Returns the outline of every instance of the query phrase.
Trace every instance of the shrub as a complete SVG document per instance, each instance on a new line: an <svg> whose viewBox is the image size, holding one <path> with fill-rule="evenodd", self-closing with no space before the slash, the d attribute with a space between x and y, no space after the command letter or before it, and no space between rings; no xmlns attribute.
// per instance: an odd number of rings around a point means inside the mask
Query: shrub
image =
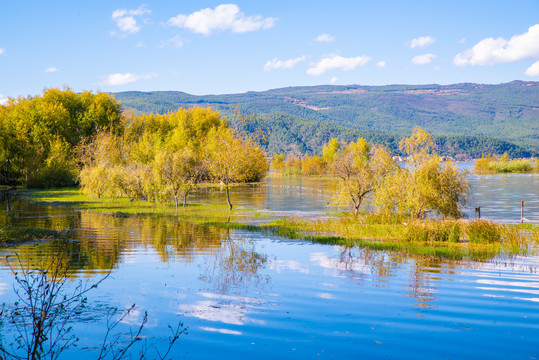
<svg viewBox="0 0 539 360"><path fill-rule="evenodd" d="M469 242L474 243L490 243L499 242L501 239L501 230L499 226L492 222L487 220L480 219L476 219L476 220L469 222L466 227L465 230Z"/></svg>

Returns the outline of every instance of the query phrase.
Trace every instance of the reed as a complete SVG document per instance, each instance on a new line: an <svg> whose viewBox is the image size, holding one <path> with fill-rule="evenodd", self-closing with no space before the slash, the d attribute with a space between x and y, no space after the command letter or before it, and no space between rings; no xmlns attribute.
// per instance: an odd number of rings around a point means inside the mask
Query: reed
<svg viewBox="0 0 539 360"><path fill-rule="evenodd" d="M501 227L491 221L480 219L476 219L466 224L465 228L465 232L469 241L469 242L477 244L482 243L493 243L501 241Z"/></svg>

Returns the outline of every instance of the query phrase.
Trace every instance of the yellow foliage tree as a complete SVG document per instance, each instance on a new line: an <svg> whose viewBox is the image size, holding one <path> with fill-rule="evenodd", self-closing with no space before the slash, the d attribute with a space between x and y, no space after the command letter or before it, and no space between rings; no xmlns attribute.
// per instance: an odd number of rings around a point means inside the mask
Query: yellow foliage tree
<svg viewBox="0 0 539 360"><path fill-rule="evenodd" d="M389 153L383 146L370 146L363 138L359 138L357 142L351 142L336 154L332 165L333 173L338 177L339 181L338 187L339 191L337 202L341 204L348 204L357 216L360 207L366 196L376 190L385 177L397 167Z"/></svg>
<svg viewBox="0 0 539 360"><path fill-rule="evenodd" d="M408 165L398 170L393 176L387 177L375 195L376 201L385 211L398 211L402 213L407 213L416 218L424 218L429 211L447 217L457 217L461 216L463 205L467 202L469 185L464 172L460 171L450 162L444 164L441 157L434 152L434 143L432 137L425 131L416 127L411 137L401 141L400 146L408 154Z"/></svg>
<svg viewBox="0 0 539 360"><path fill-rule="evenodd" d="M250 178L261 178L267 170L267 166L262 166L262 158L265 164L265 159L261 150L251 143L236 136L226 127L219 127L221 128L211 130L208 135L208 141L206 147L206 154L204 164L213 178L219 181L225 186L227 203L231 211L233 206L230 200L229 186L231 183L244 181Z"/></svg>

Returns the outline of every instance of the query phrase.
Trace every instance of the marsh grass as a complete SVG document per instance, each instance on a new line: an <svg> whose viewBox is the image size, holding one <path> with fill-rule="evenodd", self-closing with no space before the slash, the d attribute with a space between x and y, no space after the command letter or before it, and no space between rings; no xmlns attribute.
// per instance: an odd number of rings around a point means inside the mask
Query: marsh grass
<svg viewBox="0 0 539 360"><path fill-rule="evenodd" d="M328 219L308 220L295 217L288 217L259 224L250 223L252 219L265 217L263 212L240 208L230 212L226 205L212 205L188 204L185 209L176 210L173 204L158 204L140 201L131 202L125 199L107 200L98 200L87 197L74 188L42 191L34 190L25 192L24 196L31 200L68 206L79 209L112 214L119 216L152 215L175 216L181 221L221 228L264 233L291 239L300 239L320 243L351 246L356 245L375 250L384 250L399 251L409 254L440 257L451 259L463 259L486 260L498 255L509 255L524 254L534 249L539 243L539 227L531 224L521 225L503 225L483 220L436 220L410 221L408 216L399 214L385 215L376 214L344 215Z"/></svg>
<svg viewBox="0 0 539 360"><path fill-rule="evenodd" d="M500 242L501 238L501 227L491 221L480 219L476 219L466 224L465 229L468 239L470 243L493 243Z"/></svg>
<svg viewBox="0 0 539 360"><path fill-rule="evenodd" d="M263 226L272 227L277 230L275 234L292 238L299 238L319 242L346 245L352 244L376 250L384 250L401 251L409 254L425 256L433 256L459 260L467 258L482 261L498 255L511 255L525 254L534 249L539 242L539 227L532 225L502 225L485 221L445 220L415 221L404 223L382 224L370 224L371 220L364 220L351 216L321 221L307 221L295 218L289 218L275 221Z"/></svg>
<svg viewBox="0 0 539 360"><path fill-rule="evenodd" d="M536 159L534 164L533 160L521 159L516 159L510 160L502 156L500 159L493 156L488 156L478 159L474 167L473 172L480 174L509 173L524 173L539 172L539 164Z"/></svg>

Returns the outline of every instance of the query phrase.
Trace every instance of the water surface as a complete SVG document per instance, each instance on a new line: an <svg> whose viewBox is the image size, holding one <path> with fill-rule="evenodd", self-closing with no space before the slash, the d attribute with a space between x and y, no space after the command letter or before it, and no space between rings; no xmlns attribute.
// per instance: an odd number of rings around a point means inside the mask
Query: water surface
<svg viewBox="0 0 539 360"><path fill-rule="evenodd" d="M74 279L95 282L109 272L110 276L89 297L87 315L78 317L73 327L81 339L81 345L67 358L91 358L95 356L93 348L102 341L108 308L136 305L136 311L123 321L123 329L138 324L146 310L150 318L145 331L148 341L164 347L169 332L167 325L181 321L190 329L174 349L174 359L240 358L275 359L351 358L444 359L529 359L539 356L539 257L494 258L488 262L455 261L399 255L389 252L318 244L241 231L231 231L180 222L170 216L143 216L121 217L15 201L10 210L0 212L0 225L27 225L58 229L74 228L73 239L67 244L45 243L24 245L3 249L0 261L0 294L6 303L14 302L13 278L4 255L18 253L23 263L37 266L45 259L56 256L59 247L69 252ZM239 206L257 208L274 216L289 215L332 216L336 210L328 203L331 198L331 184L327 180L270 178L263 186L233 189L232 199ZM536 196L537 176L472 177L474 199L484 207L486 216L514 221L499 212L488 213L486 209L504 201L514 201L523 195ZM212 202L227 201L217 193L198 194L198 200ZM506 197L492 199L491 194L500 192ZM529 218L537 218L531 207Z"/></svg>

